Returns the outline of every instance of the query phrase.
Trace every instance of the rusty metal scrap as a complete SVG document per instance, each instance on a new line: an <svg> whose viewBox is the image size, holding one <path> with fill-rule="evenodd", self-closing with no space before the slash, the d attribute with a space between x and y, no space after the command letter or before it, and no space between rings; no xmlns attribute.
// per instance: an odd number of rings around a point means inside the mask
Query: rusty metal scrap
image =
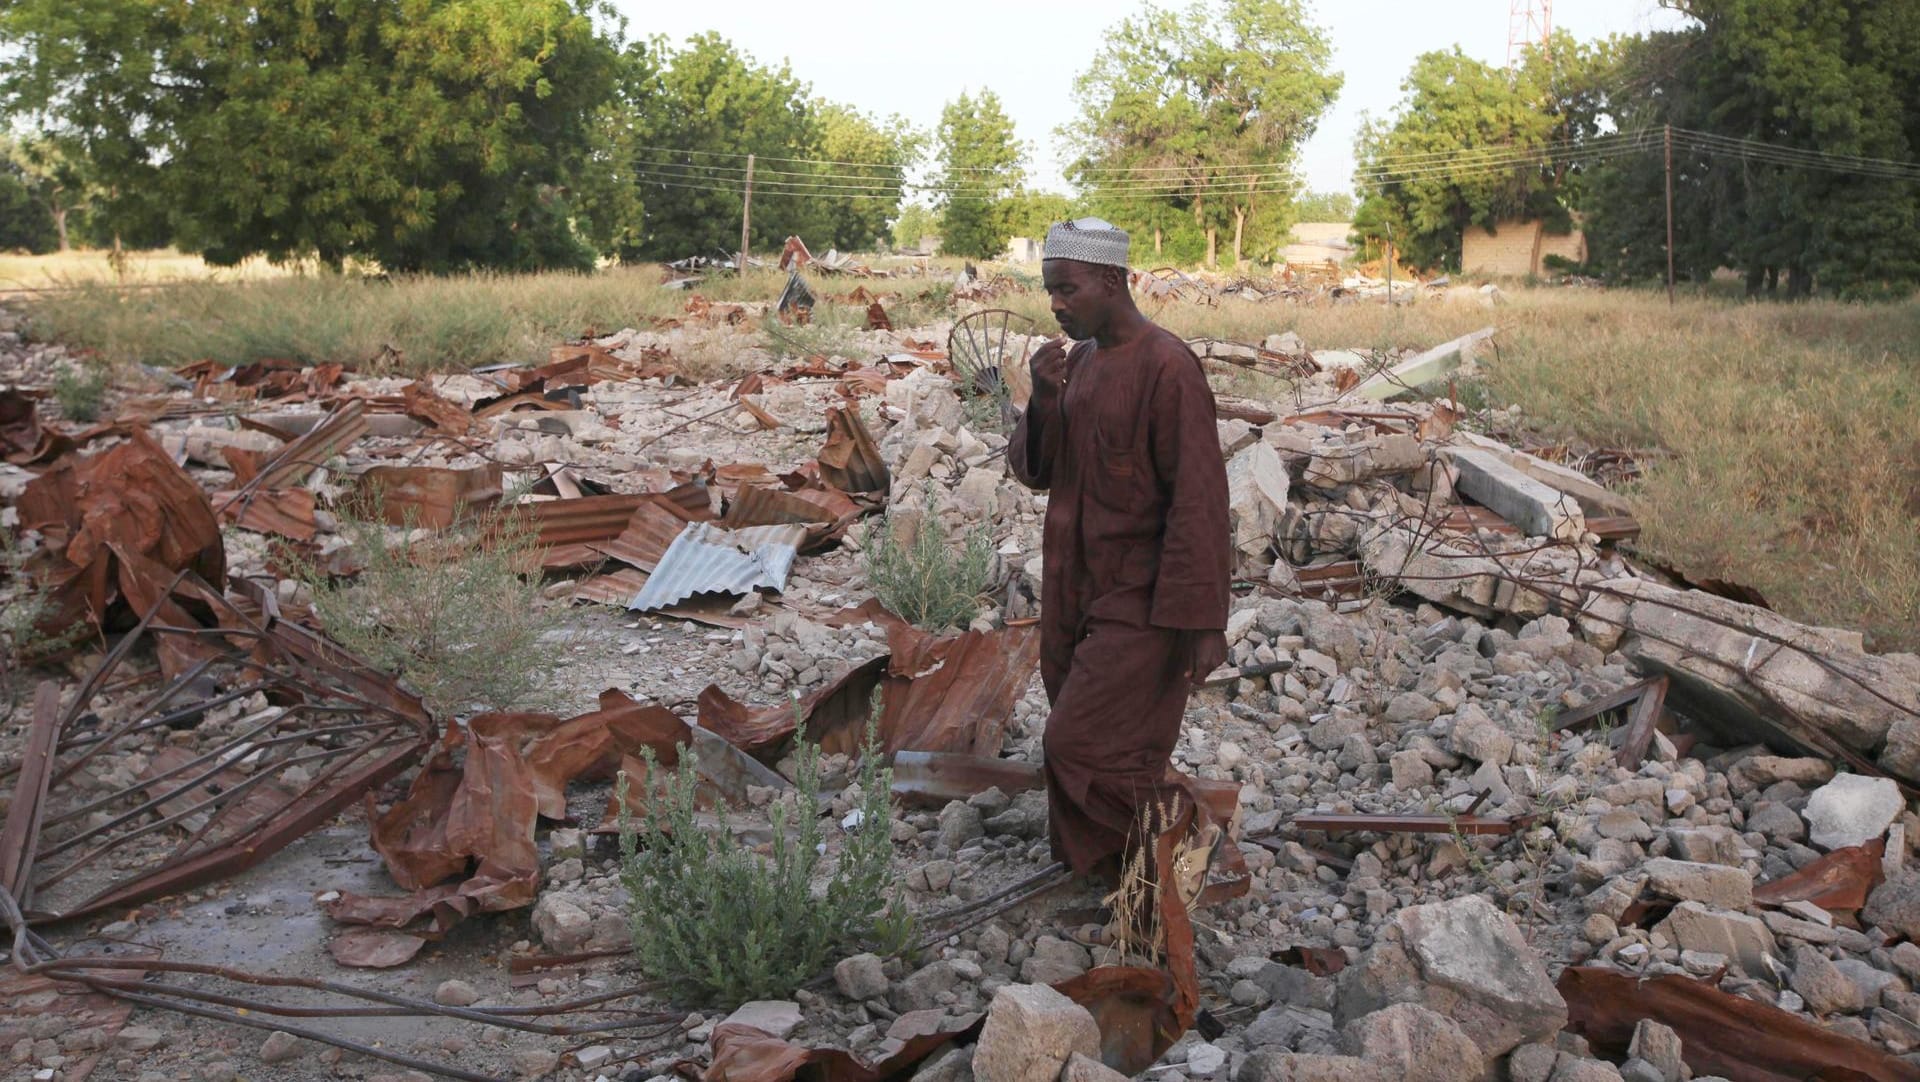
<svg viewBox="0 0 1920 1082"><path fill-rule="evenodd" d="M253 532L279 536L301 542L311 542L318 532L315 495L307 489L296 488L270 491L255 491L239 499L222 502L219 516L231 524Z"/></svg>
<svg viewBox="0 0 1920 1082"><path fill-rule="evenodd" d="M217 588L225 579L225 559L219 524L207 496L144 430L135 430L129 441L92 456L69 455L26 486L17 504L21 527L42 533L46 549L31 567L36 576L50 591L51 606L39 625L48 634L58 636L84 621L102 627L116 601L154 594L177 572L189 571Z"/></svg>
<svg viewBox="0 0 1920 1082"><path fill-rule="evenodd" d="M402 388L403 413L433 429L455 436L464 436L472 429L475 419L470 411L441 395L429 384L423 381L415 381Z"/></svg>
<svg viewBox="0 0 1920 1082"><path fill-rule="evenodd" d="M26 465L53 460L72 450L75 445L74 439L56 428L42 423L39 419L35 400L13 389L0 391L0 457L14 465Z"/></svg>
<svg viewBox="0 0 1920 1082"><path fill-rule="evenodd" d="M366 402L352 399L345 403L308 431L283 447L272 459L262 465L259 474L246 486L273 489L297 484L336 455L369 432Z"/></svg>
<svg viewBox="0 0 1920 1082"><path fill-rule="evenodd" d="M420 466L374 466L357 477L356 490L365 494L378 510L381 520L389 524L443 530L470 516L497 505L503 494L503 474L500 465L490 464L468 469Z"/></svg>
<svg viewBox="0 0 1920 1082"><path fill-rule="evenodd" d="M1647 1018L1672 1028L1680 1036L1682 1058L1697 1076L1715 1075L1737 1082L1801 1082L1808 1079L1851 1079L1872 1082L1920 1082L1920 1067L1861 1041L1849 1038L1793 1013L1724 992L1712 984L1672 974L1646 979L1600 967L1580 966L1565 969L1556 986L1569 1007L1569 1030L1586 1038L1598 1053L1625 1058L1637 1023Z"/></svg>
<svg viewBox="0 0 1920 1082"><path fill-rule="evenodd" d="M1850 917L1865 905L1870 894L1884 879L1883 856L1887 840L1880 838L1862 845L1841 848L1824 855L1786 876L1754 887L1753 895L1756 905L1783 906L1794 901L1807 901L1840 917Z"/></svg>
<svg viewBox="0 0 1920 1082"><path fill-rule="evenodd" d="M890 488L890 473L883 457L857 410L843 407L829 413L827 440L818 457L821 478L838 489L851 494L876 493L884 495Z"/></svg>
<svg viewBox="0 0 1920 1082"><path fill-rule="evenodd" d="M35 746L57 733L43 796L13 801L6 838L29 837L11 880L33 922L67 919L141 901L235 874L263 860L396 774L419 756L429 739L430 722L416 701L333 647L318 647L312 634L270 617L263 627L224 605L218 630L167 626L153 621L164 606L157 601L137 629L123 639L53 723L36 722ZM132 711L92 712L98 690L139 642L195 639L201 659ZM189 726L201 740L183 745L164 739L176 728ZM34 795L32 779L22 772L19 796ZM197 597L216 599L201 583ZM22 771L38 769L31 757Z"/></svg>
<svg viewBox="0 0 1920 1082"><path fill-rule="evenodd" d="M846 1050L832 1047L812 1048L797 1045L742 1023L724 1023L715 1027L711 1039L713 1052L710 1065L699 1075L701 1082L786 1082L801 1075L824 1082L878 1082L882 1079L908 1076L909 1070L949 1044L975 1037L984 1021L984 1015L974 1014L943 1022L937 1031L906 1036L900 1046L878 1062L867 1063Z"/></svg>

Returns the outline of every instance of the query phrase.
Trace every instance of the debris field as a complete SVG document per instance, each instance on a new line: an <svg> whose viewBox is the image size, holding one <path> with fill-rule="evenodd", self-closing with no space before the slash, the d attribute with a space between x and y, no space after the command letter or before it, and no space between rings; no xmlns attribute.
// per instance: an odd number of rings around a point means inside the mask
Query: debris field
<svg viewBox="0 0 1920 1082"><path fill-rule="evenodd" d="M843 355L780 359L755 332L764 318L803 322L824 282L865 269L789 248L781 302L710 303L690 277L682 316L554 347L547 364L409 379L275 361L129 374L96 425L62 420L47 387L69 356L0 315L0 520L12 545L0 605L45 597L44 631L75 629L50 667L7 675L15 707L0 740L0 905L11 935L0 991L0 1075L26 1080L299 1078L926 1079L1442 1080L1920 1079L1920 817L1920 657L1869 653L1857 632L1795 624L1734 583L1694 583L1634 557L1629 455L1564 455L1494 439L1507 418L1462 409L1448 389L1490 358L1498 326L1400 357L1297 339L1192 343L1216 382L1238 560L1228 663L1193 697L1174 763L1230 823L1233 842L1191 918L1171 912L1164 959L1120 958L1072 941L1099 896L1050 865L1038 762L1047 706L1036 675L1041 526L1047 500L1008 476L1004 419L1023 403L1035 327L994 303L1018 282L963 283L954 320L895 329L879 276L836 299L868 311ZM833 844L849 829L888 829L922 931L915 952L846 958L786 999L704 1012L663 1000L632 964L617 863L618 778L688 754L741 845L765 846L799 727L821 746ZM541 711L439 711L329 638L295 564L350 576L360 561L340 511L373 489L392 530L425 541L489 512L536 537L543 605L565 610ZM877 524L911 535L934 515L952 538L985 535L995 556L980 615L968 627L930 632L889 613L872 595L863 558ZM871 702L893 773L894 821L853 823L855 768ZM1256 302L1196 281L1152 275L1154 303ZM742 376L699 382L681 366L692 353L726 353Z"/></svg>

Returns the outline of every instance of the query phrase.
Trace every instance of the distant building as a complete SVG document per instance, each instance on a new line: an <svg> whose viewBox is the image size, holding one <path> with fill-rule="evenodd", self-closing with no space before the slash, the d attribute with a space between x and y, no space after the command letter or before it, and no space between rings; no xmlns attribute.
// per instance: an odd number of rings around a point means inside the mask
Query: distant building
<svg viewBox="0 0 1920 1082"><path fill-rule="evenodd" d="M1583 232L1576 227L1569 233L1550 233L1543 222L1511 220L1497 223L1494 230L1476 226L1469 226L1463 237L1462 268L1464 272L1516 277L1546 273L1545 260L1549 255L1557 255L1575 263L1585 263L1586 247Z"/></svg>
<svg viewBox="0 0 1920 1082"><path fill-rule="evenodd" d="M1020 263L1032 263L1041 261L1042 244L1038 241L1025 237L1014 237L1009 240L1007 250L1003 258L1005 262Z"/></svg>
<svg viewBox="0 0 1920 1082"><path fill-rule="evenodd" d="M1290 240L1279 252L1279 260L1290 265L1333 263L1337 265L1353 255L1353 247L1348 238L1352 231L1351 223L1311 222L1294 224Z"/></svg>

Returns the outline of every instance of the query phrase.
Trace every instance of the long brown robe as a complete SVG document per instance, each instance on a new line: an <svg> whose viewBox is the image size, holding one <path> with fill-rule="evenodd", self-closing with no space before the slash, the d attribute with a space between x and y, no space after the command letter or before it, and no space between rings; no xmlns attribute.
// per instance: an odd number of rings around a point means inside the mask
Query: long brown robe
<svg viewBox="0 0 1920 1082"><path fill-rule="evenodd" d="M1022 415L1008 444L1010 465L1022 484L1049 492L1043 548L1041 675L1052 706L1043 741L1053 854L1081 874L1124 850L1145 809L1194 807L1191 793L1169 766L1192 683L1184 674L1181 631L1225 629L1231 568L1226 476L1218 441L1215 404L1199 361L1181 340L1156 326L1131 344L1107 351L1085 341L1070 350L1056 407Z"/></svg>

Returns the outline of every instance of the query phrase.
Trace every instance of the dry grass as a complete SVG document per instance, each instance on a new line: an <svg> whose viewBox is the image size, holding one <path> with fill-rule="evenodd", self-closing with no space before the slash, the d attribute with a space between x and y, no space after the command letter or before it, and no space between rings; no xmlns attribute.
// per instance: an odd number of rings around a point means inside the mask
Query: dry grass
<svg viewBox="0 0 1920 1082"><path fill-rule="evenodd" d="M0 292L27 289L58 289L93 283L142 284L213 280L233 282L283 276L291 271L257 258L229 268L208 266L198 255L185 254L169 249L125 252L123 265L116 270L109 250L79 250L41 255L0 253Z"/></svg>
<svg viewBox="0 0 1920 1082"><path fill-rule="evenodd" d="M1313 348L1419 349L1494 322L1502 329L1484 383L1461 392L1522 408L1531 428L1545 437L1660 452L1634 489L1649 551L1695 574L1754 585L1796 619L1861 628L1881 649L1920 649L1920 349L1920 303L1860 306L1824 302L1767 306L1696 296L1671 309L1659 293L1514 287L1499 307L1433 301L1391 310L1376 303L1309 305L1224 301L1217 307L1168 303L1149 312L1175 332L1253 342L1292 329ZM555 341L684 315L689 293L661 288L658 268L640 267L592 275L482 276L384 281L310 275L142 290L96 287L40 296L31 311L39 329L117 361L172 365L205 358L235 364L272 356L419 372L542 359ZM897 328L912 328L951 318L952 266L938 260L928 276L870 280L808 276L821 301L812 337L857 326L864 312L826 299L861 287L898 296L886 304ZM724 378L816 342L775 342L751 320L745 327L689 346L683 362L701 378ZM712 302L772 301L786 280L780 271L708 277L697 291ZM1051 325L1043 294L1029 292L962 307L1009 307ZM1280 384L1237 376L1232 389L1285 400Z"/></svg>

